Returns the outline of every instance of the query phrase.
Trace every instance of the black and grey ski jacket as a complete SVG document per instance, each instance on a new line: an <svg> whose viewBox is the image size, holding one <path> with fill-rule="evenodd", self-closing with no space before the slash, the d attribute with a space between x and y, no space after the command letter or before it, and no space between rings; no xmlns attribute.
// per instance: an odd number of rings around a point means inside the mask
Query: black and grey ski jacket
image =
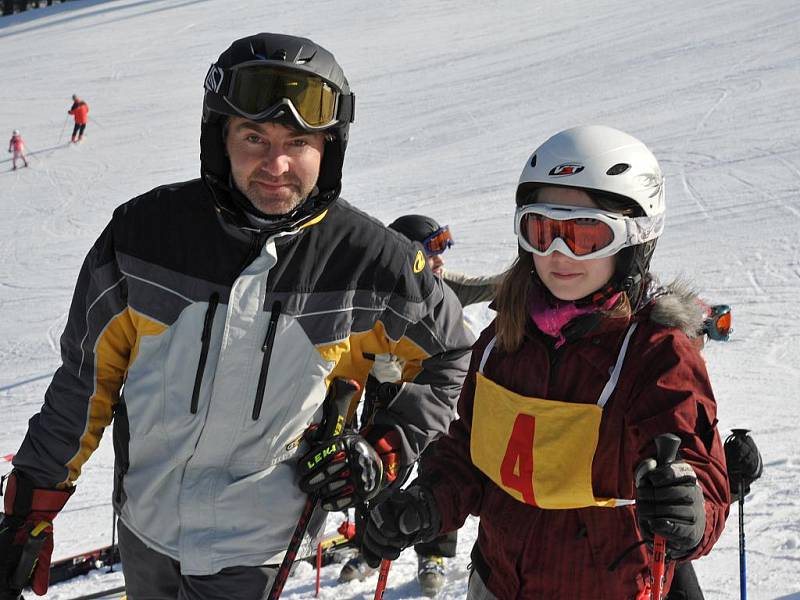
<svg viewBox="0 0 800 600"><path fill-rule="evenodd" d="M405 359L404 391L375 417L375 422L395 427L402 433L404 462L413 462L431 438L447 430L465 373L471 341L457 299L428 269L422 252L403 237L339 199L317 219L298 230L258 239L222 222L204 185L197 180L158 188L119 207L87 257L80 274L61 345L63 362L47 391L42 411L34 417L13 464L43 486L71 485L114 417L116 464L115 504L124 523L149 546L179 561L183 575L211 574L230 566L279 562L286 548L305 499L295 482L295 461L306 450L299 440L310 423L320 421L322 401L331 378L342 376L364 382L372 365L366 356L390 352ZM309 528L312 540L324 523L320 513Z"/></svg>

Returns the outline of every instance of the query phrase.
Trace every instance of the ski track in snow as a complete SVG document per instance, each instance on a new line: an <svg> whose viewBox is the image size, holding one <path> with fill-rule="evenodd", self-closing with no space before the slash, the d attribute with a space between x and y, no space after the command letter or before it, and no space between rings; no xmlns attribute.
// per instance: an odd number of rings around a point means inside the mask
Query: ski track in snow
<svg viewBox="0 0 800 600"><path fill-rule="evenodd" d="M745 504L750 599L800 600L800 455L797 450L800 322L795 316L800 280L800 90L800 19L795 0L775 0L767 10L754 0L701 3L682 0L632 12L628 2L579 0L568 7L551 0L468 3L452 0L365 4L350 0L275 4L266 17L260 0L79 0L0 19L0 50L6 58L0 100L0 133L20 129L29 147L31 168L11 172L11 160L0 160L0 454L15 453L59 363L59 337L65 325L74 282L85 255L117 205L157 185L197 177L201 83L209 64L233 38L263 29L308 35L331 49L345 68L359 103L344 172L344 197L387 223L405 212L426 213L451 226L457 244L445 256L450 269L486 274L507 268L518 252L512 226L515 180L534 146L559 129L581 123L606 123L639 136L657 153L667 176L668 220L652 267L665 280L688 277L705 299L733 306L735 334L730 344L708 344L705 356L719 406L719 429L724 437L732 427L749 427L764 454L765 472ZM56 558L110 543L113 450L106 440L85 466L77 491L56 523ZM729 599L738 596L737 506L732 507L726 530L711 554L695 563L707 599ZM470 517L461 532L457 558L447 561L449 577L443 600L465 597L470 548L477 534L477 519ZM420 599L414 553L407 550L391 568L386 600ZM321 599L372 599L376 578L337 587L338 564L323 568ZM52 588L46 598L61 600L120 584L121 574L97 573ZM72 125L65 113L72 92L84 96L92 107L85 141L76 147L68 143ZM313 567L301 563L282 594L285 599L313 598ZM465 310L469 325L479 331L493 316L485 304ZM11 465L0 460L0 475Z"/></svg>

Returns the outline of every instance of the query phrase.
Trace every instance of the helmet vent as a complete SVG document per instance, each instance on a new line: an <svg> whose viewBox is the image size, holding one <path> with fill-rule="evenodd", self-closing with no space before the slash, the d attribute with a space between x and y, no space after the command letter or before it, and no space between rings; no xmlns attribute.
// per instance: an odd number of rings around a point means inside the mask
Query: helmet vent
<svg viewBox="0 0 800 600"><path fill-rule="evenodd" d="M631 165L624 163L617 163L611 167L606 171L606 175L612 176L619 175L625 172L631 168Z"/></svg>
<svg viewBox="0 0 800 600"><path fill-rule="evenodd" d="M531 159L530 167L535 167L537 162L537 156L538 155L534 154Z"/></svg>
<svg viewBox="0 0 800 600"><path fill-rule="evenodd" d="M284 49L279 49L274 52L270 57L271 60L274 60L285 61L287 57L287 51Z"/></svg>

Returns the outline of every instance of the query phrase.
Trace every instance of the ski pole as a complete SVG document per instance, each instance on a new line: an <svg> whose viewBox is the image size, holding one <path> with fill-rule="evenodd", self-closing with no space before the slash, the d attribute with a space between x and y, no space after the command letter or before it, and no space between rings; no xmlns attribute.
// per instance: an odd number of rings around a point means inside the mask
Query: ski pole
<svg viewBox="0 0 800 600"><path fill-rule="evenodd" d="M745 491L744 474L739 471L739 467L735 467L729 474L738 475L738 485L739 549L740 585L740 600L746 600L747 596L746 587L746 554L744 524L744 501ZM726 440L724 445L726 453L726 458L728 457L729 447L736 447L737 443L748 439L749 429L732 429L732 433ZM730 459L728 459L729 468L730 470ZM760 470L757 476L760 475Z"/></svg>
<svg viewBox="0 0 800 600"><path fill-rule="evenodd" d="M387 559L383 559L380 564L379 575L374 597L373 600L383 600L383 596L387 585L389 571L391 566L392 561Z"/></svg>
<svg viewBox="0 0 800 600"><path fill-rule="evenodd" d="M664 582L666 566L666 541L661 535L654 535L653 553L651 563L652 592L651 596L652 600L662 600ZM675 461L680 443L680 438L673 434L661 434L655 438L656 451L657 453L656 460L658 466L662 466L667 465Z"/></svg>
<svg viewBox="0 0 800 600"><path fill-rule="evenodd" d="M314 436L319 440L323 440L337 436L343 431L350 403L353 398L360 390L360 386L356 381L336 378L330 384L327 395L323 403L325 415L321 428L321 435ZM311 494L307 498L286 552L279 568L268 596L268 600L278 600L288 579L289 573L319 499L318 494Z"/></svg>
<svg viewBox="0 0 800 600"><path fill-rule="evenodd" d="M739 498L738 502L739 506L738 514L739 518L739 554L740 576L740 600L747 600L746 581L746 563L745 544L744 521L744 482L740 479L738 487Z"/></svg>
<svg viewBox="0 0 800 600"><path fill-rule="evenodd" d="M63 124L62 127L57 144L58 145L60 145L61 141L62 140L64 131L69 120L69 115L67 115Z"/></svg>

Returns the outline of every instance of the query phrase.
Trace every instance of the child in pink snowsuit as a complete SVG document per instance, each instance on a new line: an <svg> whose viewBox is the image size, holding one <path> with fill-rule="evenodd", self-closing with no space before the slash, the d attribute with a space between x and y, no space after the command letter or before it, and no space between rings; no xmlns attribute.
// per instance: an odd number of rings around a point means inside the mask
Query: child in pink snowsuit
<svg viewBox="0 0 800 600"><path fill-rule="evenodd" d="M17 170L17 159L21 157L25 167L28 167L28 163L24 151L24 142L18 130L13 130L11 139L10 139L8 152L11 153L13 150L13 159L12 157L13 170Z"/></svg>

